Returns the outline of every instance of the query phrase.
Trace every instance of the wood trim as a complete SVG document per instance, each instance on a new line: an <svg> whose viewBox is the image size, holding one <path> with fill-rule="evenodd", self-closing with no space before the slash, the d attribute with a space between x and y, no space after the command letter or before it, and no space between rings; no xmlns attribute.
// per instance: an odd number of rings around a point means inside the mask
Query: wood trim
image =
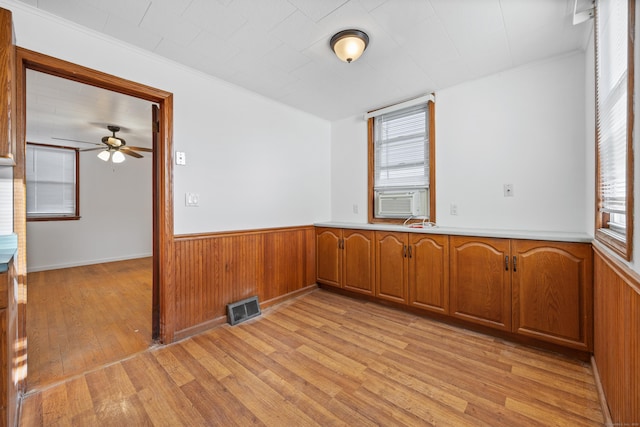
<svg viewBox="0 0 640 427"><path fill-rule="evenodd" d="M205 239L222 236L238 236L256 234L261 234L274 232L274 233L286 231L307 230L315 230L315 225L303 225L301 226L279 227L256 229L222 231L202 233L185 234L175 235L174 240L175 242L196 240L199 239Z"/></svg>
<svg viewBox="0 0 640 427"><path fill-rule="evenodd" d="M598 98L598 53L597 20L598 7L595 7L596 16L594 33L596 102L595 134L596 138L595 149L596 162L595 197L595 239L608 247L613 251L628 261L632 259L633 250L634 196L634 156L633 143L634 111L633 107L634 93L634 58L635 20L635 0L628 0L627 63L627 141L626 146L627 150L626 181L626 235L624 241L602 231L608 228L605 225L608 220L608 214L600 212L602 204L600 194L600 172L598 126L599 119Z"/></svg>
<svg viewBox="0 0 640 427"><path fill-rule="evenodd" d="M368 151L367 149L368 159L368 222L372 223L376 222L375 213L374 183L374 151L374 118L370 118L367 125L368 131L367 143Z"/></svg>
<svg viewBox="0 0 640 427"><path fill-rule="evenodd" d="M315 226L301 226L273 229L236 231L225 233L198 234L191 236L181 236L175 239L175 266L176 322L175 337L180 338L218 324L216 319L226 317L226 304L256 295L267 305L274 301L280 301L316 285L315 252Z"/></svg>
<svg viewBox="0 0 640 427"><path fill-rule="evenodd" d="M368 156L368 223L402 224L405 222L406 218L375 218L375 211L374 184L374 171L375 167L374 162L375 155L374 144L374 118L368 118L368 136L367 140L368 148L367 152ZM429 106L428 111L429 155L429 208L430 222L436 222L436 189L435 134L435 102L428 101Z"/></svg>
<svg viewBox="0 0 640 427"><path fill-rule="evenodd" d="M613 423L604 392L601 380L599 375L595 359L592 355L590 359L592 369L594 376L594 380L604 420L604 426L612 426Z"/></svg>
<svg viewBox="0 0 640 427"><path fill-rule="evenodd" d="M59 146L50 144L36 143L27 141L26 144L31 145L59 149L73 150L75 153L75 181L76 183L74 187L75 193L75 210L74 215L66 215L62 216L50 215L35 216L27 217L27 222L37 222L56 221L81 220L80 211L80 160L79 149L75 147L65 146Z"/></svg>
<svg viewBox="0 0 640 427"><path fill-rule="evenodd" d="M610 254L606 245L594 240L592 244L595 253L600 256L605 263L620 277L625 281L625 283L637 293L640 294L640 275L634 271L620 260Z"/></svg>
<svg viewBox="0 0 640 427"><path fill-rule="evenodd" d="M435 223L436 221L436 148L436 138L435 127L436 123L435 118L435 102L429 102L430 106L429 107L429 194L430 202L429 200L430 222Z"/></svg>
<svg viewBox="0 0 640 427"><path fill-rule="evenodd" d="M614 425L635 424L640 418L640 276L613 255L599 242L593 242L594 252L594 351L595 371L599 377L607 407Z"/></svg>
<svg viewBox="0 0 640 427"><path fill-rule="evenodd" d="M15 79L15 53L14 38L12 20L12 12L6 9L0 9L0 86L2 89L0 108L0 137L0 158L4 158L9 160L13 160L15 151L15 131L16 123L12 123L14 116L16 106Z"/></svg>
<svg viewBox="0 0 640 427"><path fill-rule="evenodd" d="M29 69L147 100L159 104L160 135L159 142L154 149L154 161L156 169L154 190L154 258L158 258L154 265L158 269L157 274L159 298L159 339L164 343L172 342L175 329L175 304L173 238L173 187L172 178L173 164L171 160L173 133L173 95L168 92L111 75L26 49L17 47L16 52L17 111L16 118L17 129L16 166L14 173L14 229L18 235L21 279L26 285L26 217L24 175L24 155L26 140L26 70ZM21 316L22 333L24 333L24 312Z"/></svg>

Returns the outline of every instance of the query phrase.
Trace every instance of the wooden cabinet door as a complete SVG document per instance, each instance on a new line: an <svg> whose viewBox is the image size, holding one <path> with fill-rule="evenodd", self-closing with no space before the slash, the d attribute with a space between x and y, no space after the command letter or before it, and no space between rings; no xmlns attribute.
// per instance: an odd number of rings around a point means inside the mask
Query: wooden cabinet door
<svg viewBox="0 0 640 427"><path fill-rule="evenodd" d="M449 239L447 235L410 234L409 242L410 246L409 275L409 304L416 307L436 312L448 314L449 310Z"/></svg>
<svg viewBox="0 0 640 427"><path fill-rule="evenodd" d="M383 299L403 303L407 303L408 249L408 233L386 232L377 231L375 234L376 238L375 262L376 276L376 296Z"/></svg>
<svg viewBox="0 0 640 427"><path fill-rule="evenodd" d="M342 259L340 247L341 247L342 229L326 228L316 228L316 234L317 282L332 286L341 287Z"/></svg>
<svg viewBox="0 0 640 427"><path fill-rule="evenodd" d="M450 302L451 314L458 318L506 331L511 331L511 302L510 259L510 240L504 239L450 236L450 245L451 266L450 275Z"/></svg>
<svg viewBox="0 0 640 427"><path fill-rule="evenodd" d="M374 246L373 241L374 231L352 230L343 230L342 257L343 268L342 275L342 284L345 289L366 294L374 294Z"/></svg>
<svg viewBox="0 0 640 427"><path fill-rule="evenodd" d="M515 260L512 276L513 284L513 331L525 335L566 346L584 350L592 350L592 250L589 244L513 240L512 252Z"/></svg>

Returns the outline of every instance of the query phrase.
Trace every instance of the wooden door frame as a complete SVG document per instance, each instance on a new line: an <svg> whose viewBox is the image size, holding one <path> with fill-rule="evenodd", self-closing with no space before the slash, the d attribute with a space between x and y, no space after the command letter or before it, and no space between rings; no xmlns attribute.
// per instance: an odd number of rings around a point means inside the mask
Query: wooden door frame
<svg viewBox="0 0 640 427"><path fill-rule="evenodd" d="M175 326L175 303L173 272L174 267L173 244L174 229L173 212L172 150L173 128L173 94L39 53L16 46L16 130L16 165L14 171L14 180L23 183L15 187L14 202L14 228L19 240L19 251L22 255L22 259L26 261L26 195L25 172L26 122L26 70L29 69L150 101L159 105L159 134L158 143L154 144L153 171L153 290L152 324L153 339L165 343L172 343ZM20 336L26 336L26 309L17 323L21 326ZM26 276L26 265L23 264L22 269Z"/></svg>

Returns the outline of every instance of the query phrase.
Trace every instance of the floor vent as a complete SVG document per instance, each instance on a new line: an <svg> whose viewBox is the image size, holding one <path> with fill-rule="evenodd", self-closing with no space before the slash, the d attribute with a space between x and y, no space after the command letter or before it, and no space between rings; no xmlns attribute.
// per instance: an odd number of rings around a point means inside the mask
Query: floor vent
<svg viewBox="0 0 640 427"><path fill-rule="evenodd" d="M250 298L227 305L228 324L234 325L255 317L261 314L257 296L255 296Z"/></svg>

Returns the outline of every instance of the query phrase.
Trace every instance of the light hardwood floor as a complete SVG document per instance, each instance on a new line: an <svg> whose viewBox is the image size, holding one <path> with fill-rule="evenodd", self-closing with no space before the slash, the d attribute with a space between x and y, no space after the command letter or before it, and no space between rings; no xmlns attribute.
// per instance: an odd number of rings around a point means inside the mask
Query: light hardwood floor
<svg viewBox="0 0 640 427"><path fill-rule="evenodd" d="M32 273L28 274L27 334L28 342L28 370L27 389L32 390L122 359L130 355L147 349L151 343L152 257Z"/></svg>
<svg viewBox="0 0 640 427"><path fill-rule="evenodd" d="M521 426L601 426L603 421L590 365L558 355L524 347L381 306L319 290L267 310L260 317L232 327L225 325L171 345L152 348L132 357L27 396L22 407L21 426L60 425L176 425L265 425L274 426L339 425L362 426L374 425Z"/></svg>

